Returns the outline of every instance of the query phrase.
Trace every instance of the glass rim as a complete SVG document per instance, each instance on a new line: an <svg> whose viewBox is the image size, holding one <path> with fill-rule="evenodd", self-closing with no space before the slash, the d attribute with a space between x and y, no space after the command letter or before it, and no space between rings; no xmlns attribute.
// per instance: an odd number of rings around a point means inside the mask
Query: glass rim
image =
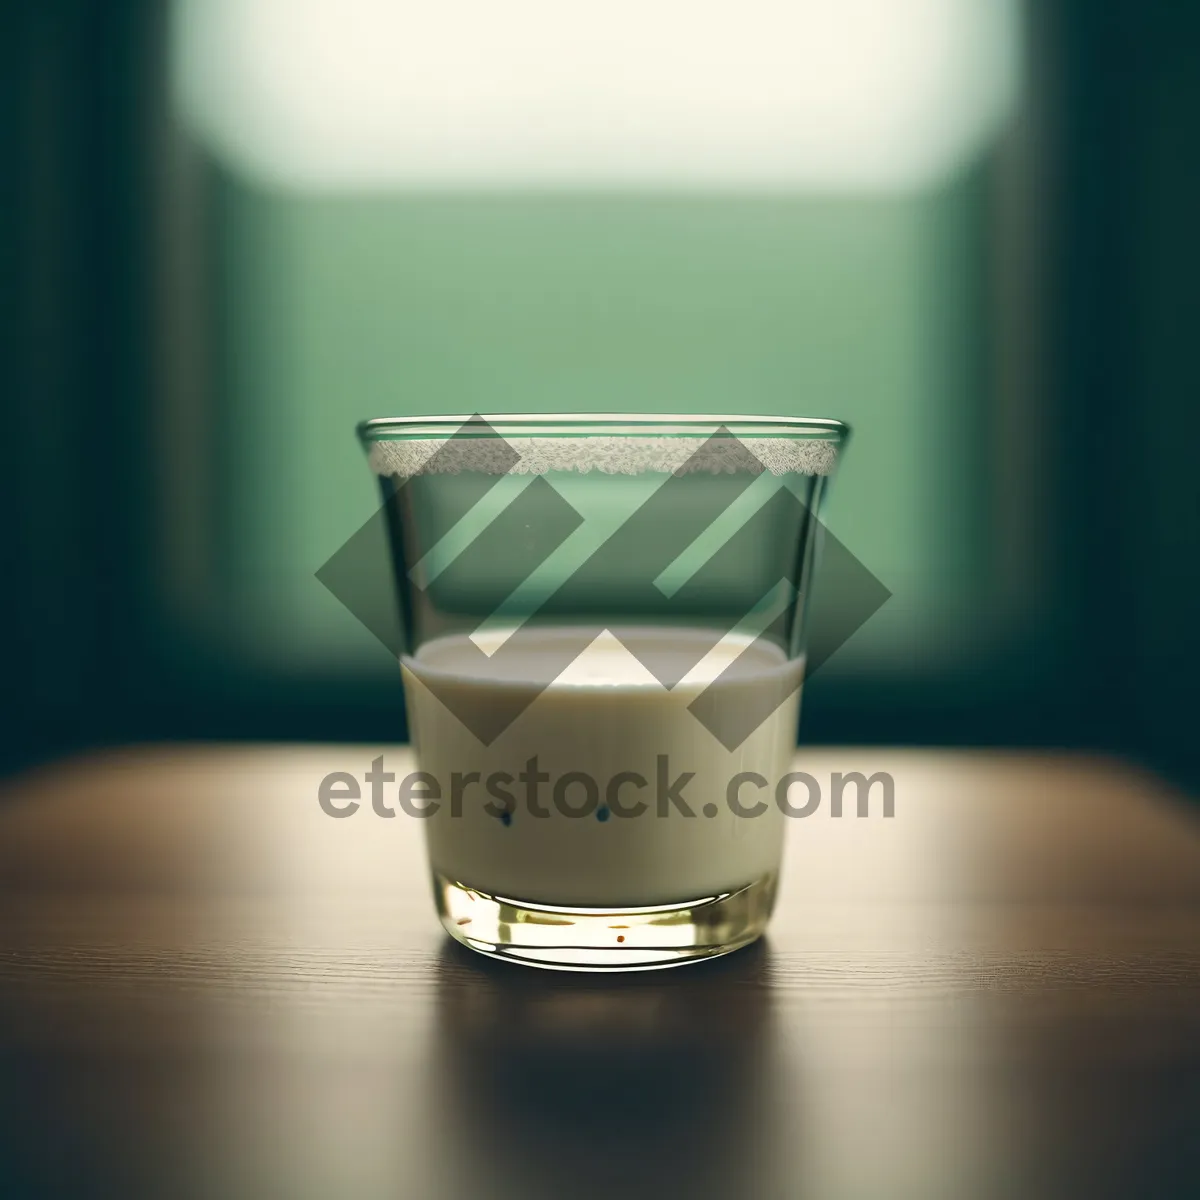
<svg viewBox="0 0 1200 1200"><path fill-rule="evenodd" d="M813 438L844 442L852 431L842 419L805 417L715 414L657 414L606 412L542 414L514 413L487 413L468 415L426 415L370 418L359 422L356 428L359 439L365 445L373 442L406 439L448 439L473 420L485 422L499 436L533 437L544 436L562 438L598 436L617 437L710 436L720 426L734 434L749 437ZM462 436L493 436L488 433L474 434L467 429Z"/></svg>

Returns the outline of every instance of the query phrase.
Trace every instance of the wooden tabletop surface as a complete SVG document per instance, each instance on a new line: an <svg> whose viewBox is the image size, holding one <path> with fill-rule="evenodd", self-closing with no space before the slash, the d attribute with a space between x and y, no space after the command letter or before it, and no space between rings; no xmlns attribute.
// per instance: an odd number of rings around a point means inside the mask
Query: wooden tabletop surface
<svg viewBox="0 0 1200 1200"><path fill-rule="evenodd" d="M0 795L0 1196L325 1197L546 1197L607 1196L902 1198L1200 1196L1200 820L1165 784L1115 761L1064 756L870 750L804 751L802 770L888 770L896 780L895 815L791 820L781 901L766 942L716 962L625 978L561 975L487 961L448 942L433 916L418 820L326 817L316 803L318 780L334 769L362 775L378 748L321 746L134 749L50 767L11 782ZM388 748L387 769L408 770L404 749Z"/></svg>

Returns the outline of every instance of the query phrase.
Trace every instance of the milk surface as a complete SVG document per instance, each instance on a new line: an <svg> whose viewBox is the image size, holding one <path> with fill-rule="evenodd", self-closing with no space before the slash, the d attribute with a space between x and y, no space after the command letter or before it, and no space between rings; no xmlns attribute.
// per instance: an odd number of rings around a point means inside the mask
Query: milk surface
<svg viewBox="0 0 1200 1200"><path fill-rule="evenodd" d="M783 816L773 800L776 781L790 769L798 723L801 662L787 660L780 649L729 635L670 690L662 685L627 647L674 652L689 663L707 635L688 629L628 629L601 633L545 690L537 691L556 640L571 633L550 629L515 661L498 654L482 664L475 647L494 653L507 634L437 638L401 661L409 718L419 769L435 777L442 796L439 811L424 818L432 867L451 881L501 897L547 905L624 908L683 903L739 889L780 868ZM717 721L771 695L787 697L735 749L728 749L687 707L702 693ZM489 745L484 744L453 714L465 705L504 704L535 693L537 698ZM555 786L570 772L594 781L597 806L585 816L566 815L555 805ZM740 772L757 772L769 786L742 785L735 798L748 807L766 804L757 816L739 816L730 804L729 785ZM589 788L577 779L560 791L567 806L586 809ZM529 760L537 758L537 770L550 778L537 784L537 816L529 804ZM694 816L661 795L688 772L692 776L675 792ZM627 776L614 793L608 789L621 772L642 777L644 788ZM512 796L511 804L486 788L499 775L498 789ZM459 804L450 804L455 774L460 775ZM637 815L620 815L640 802L647 807ZM461 782L477 772L480 781Z"/></svg>

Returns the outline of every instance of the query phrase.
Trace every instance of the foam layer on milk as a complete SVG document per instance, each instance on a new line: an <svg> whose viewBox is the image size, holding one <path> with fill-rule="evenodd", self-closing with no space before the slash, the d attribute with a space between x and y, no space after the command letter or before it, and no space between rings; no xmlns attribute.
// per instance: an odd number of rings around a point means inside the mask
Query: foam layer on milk
<svg viewBox="0 0 1200 1200"><path fill-rule="evenodd" d="M410 477L423 474L544 474L556 471L632 475L651 473L752 473L830 475L836 469L838 444L829 439L716 437L705 440L685 437L600 435L587 437L528 437L382 440L371 443L367 460L375 475Z"/></svg>
<svg viewBox="0 0 1200 1200"><path fill-rule="evenodd" d="M657 629L651 626L620 627L619 634L603 628L566 666L562 666L563 648L579 641L579 632L572 627L543 629L521 638L516 629L489 630L435 639L424 644L411 662L420 675L481 686L545 684L557 689L663 689L660 678L646 666L636 651L653 649L660 674L678 681L671 691L693 695L715 681L752 680L797 670L778 646L742 633L727 633L713 644L713 634L703 629Z"/></svg>

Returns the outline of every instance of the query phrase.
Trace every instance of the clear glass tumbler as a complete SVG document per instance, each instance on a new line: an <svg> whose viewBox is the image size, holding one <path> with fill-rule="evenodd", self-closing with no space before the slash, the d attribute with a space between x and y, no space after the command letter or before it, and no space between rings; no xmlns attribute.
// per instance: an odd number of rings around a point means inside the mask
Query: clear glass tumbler
<svg viewBox="0 0 1200 1200"><path fill-rule="evenodd" d="M480 952L536 965L572 969L649 969L720 955L750 943L763 932L773 907L784 841L777 783L789 770L796 742L809 584L819 540L818 510L849 430L828 419L590 414L374 419L358 432L382 487L403 634L402 673L417 771L403 783L405 807L424 819L437 909L450 935Z"/></svg>

